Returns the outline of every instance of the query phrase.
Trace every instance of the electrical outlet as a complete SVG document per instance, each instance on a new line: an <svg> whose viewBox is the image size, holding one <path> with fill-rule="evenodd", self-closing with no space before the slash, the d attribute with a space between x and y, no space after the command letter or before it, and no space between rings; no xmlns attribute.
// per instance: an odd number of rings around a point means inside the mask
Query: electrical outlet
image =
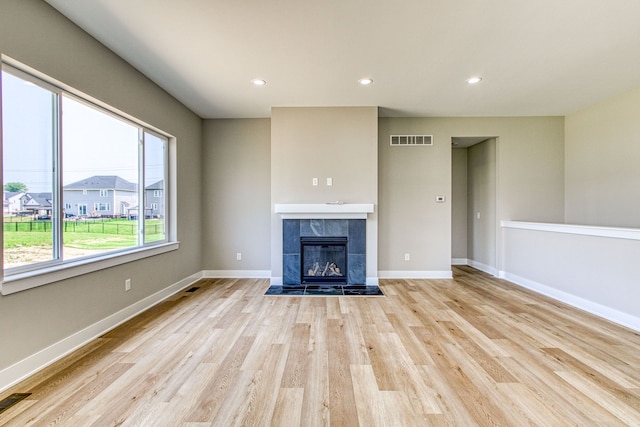
<svg viewBox="0 0 640 427"><path fill-rule="evenodd" d="M405 261L409 261L410 259L410 255L409 253L405 253L404 258Z"/></svg>
<svg viewBox="0 0 640 427"><path fill-rule="evenodd" d="M130 291L131 289L131 279L126 279L125 282L125 291Z"/></svg>
<svg viewBox="0 0 640 427"><path fill-rule="evenodd" d="M326 177L326 182L327 186L332 186L333 184L333 179L329 177L327 179Z"/></svg>
<svg viewBox="0 0 640 427"><path fill-rule="evenodd" d="M236 259L237 261L241 261L242 259L242 254L238 252L237 254L236 252Z"/></svg>
<svg viewBox="0 0 640 427"><path fill-rule="evenodd" d="M318 186L318 178L314 178L316 177L312 178L312 185L314 186Z"/></svg>

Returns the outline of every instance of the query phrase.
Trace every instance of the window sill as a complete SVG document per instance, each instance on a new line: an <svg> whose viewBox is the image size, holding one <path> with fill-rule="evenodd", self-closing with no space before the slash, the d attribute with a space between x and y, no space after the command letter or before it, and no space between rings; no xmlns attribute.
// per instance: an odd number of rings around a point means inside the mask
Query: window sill
<svg viewBox="0 0 640 427"><path fill-rule="evenodd" d="M45 285L55 282L86 274L153 256L176 250L179 248L179 242L170 242L148 247L138 248L124 252L120 252L92 258L68 262L54 266L44 268L34 271L6 276L0 286L0 294L7 295Z"/></svg>

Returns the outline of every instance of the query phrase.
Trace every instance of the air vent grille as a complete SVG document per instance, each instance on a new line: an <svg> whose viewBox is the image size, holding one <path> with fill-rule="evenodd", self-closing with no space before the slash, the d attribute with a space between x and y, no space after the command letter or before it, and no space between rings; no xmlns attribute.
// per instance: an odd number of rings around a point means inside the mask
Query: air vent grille
<svg viewBox="0 0 640 427"><path fill-rule="evenodd" d="M390 135L390 146L433 146L433 135Z"/></svg>

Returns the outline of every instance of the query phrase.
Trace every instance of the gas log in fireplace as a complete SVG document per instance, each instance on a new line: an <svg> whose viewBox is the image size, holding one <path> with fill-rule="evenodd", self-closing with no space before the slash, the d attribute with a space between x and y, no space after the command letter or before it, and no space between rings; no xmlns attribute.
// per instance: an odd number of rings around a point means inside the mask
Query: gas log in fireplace
<svg viewBox="0 0 640 427"><path fill-rule="evenodd" d="M306 236L300 238L301 269L301 284L322 283L347 284L347 272L348 264L347 260L348 254L346 237L326 237Z"/></svg>

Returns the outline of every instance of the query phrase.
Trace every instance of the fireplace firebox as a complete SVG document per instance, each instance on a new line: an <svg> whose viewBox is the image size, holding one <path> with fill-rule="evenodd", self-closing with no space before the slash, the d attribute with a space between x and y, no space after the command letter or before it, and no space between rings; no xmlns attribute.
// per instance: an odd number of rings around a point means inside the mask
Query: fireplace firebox
<svg viewBox="0 0 640 427"><path fill-rule="evenodd" d="M300 238L301 280L302 284L322 283L341 284L347 284L348 253L347 249L348 237L328 237L306 236Z"/></svg>

